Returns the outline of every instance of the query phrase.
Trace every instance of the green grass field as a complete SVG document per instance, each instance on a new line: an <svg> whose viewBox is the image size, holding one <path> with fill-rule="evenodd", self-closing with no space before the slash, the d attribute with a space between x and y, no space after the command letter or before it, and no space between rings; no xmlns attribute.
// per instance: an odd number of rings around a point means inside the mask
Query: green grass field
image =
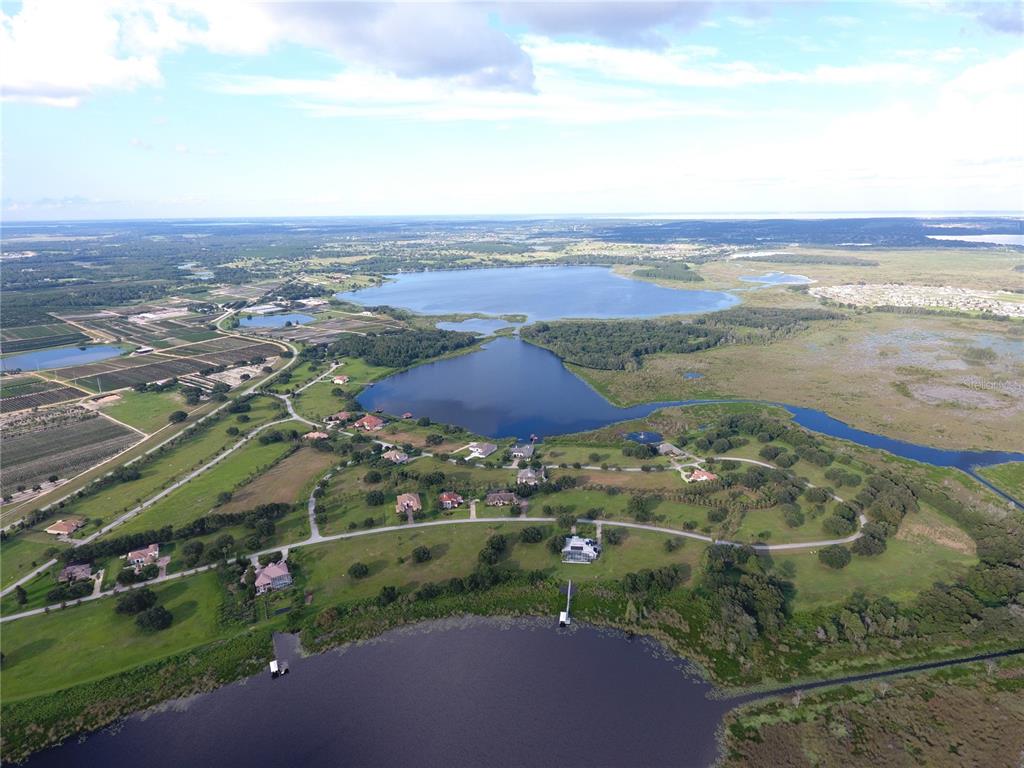
<svg viewBox="0 0 1024 768"><path fill-rule="evenodd" d="M51 536L40 531L30 531L10 538L0 543L0 583L3 587L23 576L33 569L32 562L42 565L47 559L45 553L48 549L53 548L63 549L67 546L56 541L56 537Z"/></svg>
<svg viewBox="0 0 1024 768"><path fill-rule="evenodd" d="M219 463L145 510L118 529L119 535L170 525L179 526L212 512L219 492L232 491L262 472L292 449L291 442L280 442L263 445L254 439ZM300 428L298 421L281 424L281 429Z"/></svg>
<svg viewBox="0 0 1024 768"><path fill-rule="evenodd" d="M114 600L105 599L5 624L0 645L5 656L4 673L0 682L0 694L6 702L37 695L107 676L215 639L224 633L218 626L217 617L221 589L216 574L208 573L183 581L178 581L154 587L161 603L174 615L174 623L168 630L151 634L144 633L135 626L133 617L115 614Z"/></svg>
<svg viewBox="0 0 1024 768"><path fill-rule="evenodd" d="M103 408L103 412L116 419L145 432L150 433L167 426L169 413L179 410L190 411L180 394L176 392L152 392L140 393L130 390L120 393L121 401Z"/></svg>
<svg viewBox="0 0 1024 768"><path fill-rule="evenodd" d="M1024 499L1024 462L1009 462L979 469L978 473L998 487L1019 500Z"/></svg>
<svg viewBox="0 0 1024 768"><path fill-rule="evenodd" d="M77 514L92 519L109 520L158 492L179 477L203 464L219 452L239 439L226 434L227 429L234 427L247 431L281 416L282 410L279 401L267 398L256 398L249 413L250 421L244 424L237 421L237 417L226 415L210 427L201 427L198 434L173 447L155 461L147 463L142 470L142 476L137 480L113 485L101 491L67 505L61 514Z"/></svg>

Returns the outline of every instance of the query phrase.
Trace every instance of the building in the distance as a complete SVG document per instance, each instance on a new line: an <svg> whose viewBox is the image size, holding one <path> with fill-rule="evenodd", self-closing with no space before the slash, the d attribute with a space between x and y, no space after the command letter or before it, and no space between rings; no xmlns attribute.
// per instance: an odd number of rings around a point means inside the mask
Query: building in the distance
<svg viewBox="0 0 1024 768"><path fill-rule="evenodd" d="M63 536L69 535L80 528L85 525L85 519L77 516L60 519L46 528L45 532L52 535Z"/></svg>
<svg viewBox="0 0 1024 768"><path fill-rule="evenodd" d="M394 464L403 464L409 461L409 456L402 451L396 448L392 448L382 453L382 458Z"/></svg>
<svg viewBox="0 0 1024 768"><path fill-rule="evenodd" d="M285 588L291 585L293 580L286 562L282 561L255 568L255 588L258 595ZM245 584L245 578L243 574L241 583Z"/></svg>
<svg viewBox="0 0 1024 768"><path fill-rule="evenodd" d="M517 476L517 484L533 486L538 485L546 481L546 476L543 468L536 470L530 468L526 468L518 471Z"/></svg>
<svg viewBox="0 0 1024 768"><path fill-rule="evenodd" d="M385 421L381 418L373 414L366 414L354 423L353 427L369 432L374 431L378 431L385 426Z"/></svg>
<svg viewBox="0 0 1024 768"><path fill-rule="evenodd" d="M455 492L442 492L439 497L439 503L442 509L449 510L457 508L464 503L463 497Z"/></svg>
<svg viewBox="0 0 1024 768"><path fill-rule="evenodd" d="M526 443L524 444L517 445L510 449L510 455L513 459L520 460L529 460L533 457L535 450L535 446L531 443Z"/></svg>
<svg viewBox="0 0 1024 768"><path fill-rule="evenodd" d="M589 564L596 560L601 554L601 546L594 540L573 535L568 537L561 552L562 556L562 562L567 563L578 563Z"/></svg>

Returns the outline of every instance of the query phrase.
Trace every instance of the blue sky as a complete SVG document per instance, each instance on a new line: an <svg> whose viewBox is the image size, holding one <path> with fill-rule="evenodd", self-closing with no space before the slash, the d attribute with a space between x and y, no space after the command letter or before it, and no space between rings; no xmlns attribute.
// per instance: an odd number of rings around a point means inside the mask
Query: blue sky
<svg viewBox="0 0 1024 768"><path fill-rule="evenodd" d="M1019 2L739 3L733 2L387 3L55 0L1 4L0 75L3 97L3 218L22 219L314 215L641 213L1024 210L1024 6Z"/></svg>

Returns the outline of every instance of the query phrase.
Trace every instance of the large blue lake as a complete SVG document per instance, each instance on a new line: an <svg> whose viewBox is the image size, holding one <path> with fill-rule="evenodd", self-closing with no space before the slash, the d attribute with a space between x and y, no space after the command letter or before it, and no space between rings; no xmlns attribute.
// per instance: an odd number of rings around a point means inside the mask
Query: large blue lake
<svg viewBox="0 0 1024 768"><path fill-rule="evenodd" d="M27 767L88 766L175 768L186 765L249 768L256 766L301 766L309 768L418 766L444 768L544 766L640 766L682 768L711 765L717 756L716 731L723 715L737 703L709 698L713 686L694 677L681 661L651 641L578 625L560 631L548 620L448 620L390 632L374 642L306 658L282 647L277 655L290 661L291 674L273 681L266 673L148 714L129 717L124 724L43 752L29 759Z"/></svg>
<svg viewBox="0 0 1024 768"><path fill-rule="evenodd" d="M9 371L20 369L27 371L54 369L97 362L124 354L125 350L115 345L87 345L83 347L65 347L13 354L0 359L0 370Z"/></svg>
<svg viewBox="0 0 1024 768"><path fill-rule="evenodd" d="M733 306L740 299L727 293L701 290L678 290L619 276L609 268L588 266L556 266L462 270L397 274L381 286L337 294L338 298L370 306L390 305L425 314L476 313L493 315L524 314L534 321L567 318L647 317L715 311Z"/></svg>
<svg viewBox="0 0 1024 768"><path fill-rule="evenodd" d="M497 338L475 352L427 364L389 377L362 392L357 399L368 410L380 408L395 415L407 411L441 422L456 424L483 435L495 437L519 437L555 435L593 429L624 420L642 417L662 407L695 405L730 401L688 400L644 404L625 408L615 406L564 366L555 354L516 338ZM921 462L969 471L974 467L1012 461L1024 461L1024 453L997 451L954 451L918 445L859 430L820 411L774 402L792 414L795 422L811 430Z"/></svg>

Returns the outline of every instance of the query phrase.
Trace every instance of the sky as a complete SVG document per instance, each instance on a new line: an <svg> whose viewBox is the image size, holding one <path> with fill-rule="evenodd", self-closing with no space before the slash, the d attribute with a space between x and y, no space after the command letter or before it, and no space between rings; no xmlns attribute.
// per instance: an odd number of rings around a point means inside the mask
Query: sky
<svg viewBox="0 0 1024 768"><path fill-rule="evenodd" d="M890 2L476 2L426 3L247 2L240 0L0 0L0 109L2 113L2 214L3 220L384 215L684 214L948 211L1024 212L1024 3L897 0Z"/></svg>

